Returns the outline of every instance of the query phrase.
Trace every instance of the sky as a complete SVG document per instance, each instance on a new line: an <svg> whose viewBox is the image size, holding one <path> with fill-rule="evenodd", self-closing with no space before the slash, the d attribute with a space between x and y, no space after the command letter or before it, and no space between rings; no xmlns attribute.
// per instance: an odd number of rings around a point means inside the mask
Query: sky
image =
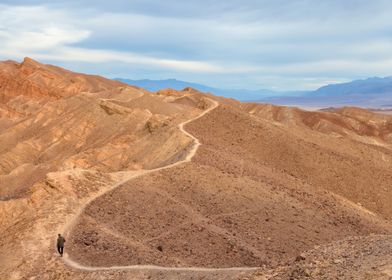
<svg viewBox="0 0 392 280"><path fill-rule="evenodd" d="M221 88L271 89L276 90L311 90L326 84L344 82L360 78L392 75L392 1L388 0L269 0L229 0L221 1L201 0L195 1L173 0L118 0L89 0L85 1L77 0L60 1L54 0L0 0L0 60L12 59L19 61L27 56L42 62L62 66L74 71L103 75L110 78L149 79L175 78Z"/></svg>

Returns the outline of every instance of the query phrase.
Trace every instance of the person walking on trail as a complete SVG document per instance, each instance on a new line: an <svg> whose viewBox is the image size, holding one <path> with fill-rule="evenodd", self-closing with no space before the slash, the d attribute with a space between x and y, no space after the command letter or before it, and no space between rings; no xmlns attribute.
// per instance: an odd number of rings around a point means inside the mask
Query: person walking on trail
<svg viewBox="0 0 392 280"><path fill-rule="evenodd" d="M61 234L58 234L57 243L57 249L61 257L63 256L64 247L65 239Z"/></svg>

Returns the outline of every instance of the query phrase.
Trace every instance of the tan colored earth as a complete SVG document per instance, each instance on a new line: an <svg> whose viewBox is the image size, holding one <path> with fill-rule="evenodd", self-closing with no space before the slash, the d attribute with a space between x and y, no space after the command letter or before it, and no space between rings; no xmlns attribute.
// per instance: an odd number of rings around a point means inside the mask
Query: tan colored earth
<svg viewBox="0 0 392 280"><path fill-rule="evenodd" d="M199 92L189 88L179 91L168 89L155 93L96 76L75 73L27 58L21 63L7 61L0 64L0 279L389 279L392 275L392 223L392 115L355 108L345 108L311 112L293 108L263 104L243 103ZM58 255L55 248L57 233L63 233L66 239L64 258Z"/></svg>

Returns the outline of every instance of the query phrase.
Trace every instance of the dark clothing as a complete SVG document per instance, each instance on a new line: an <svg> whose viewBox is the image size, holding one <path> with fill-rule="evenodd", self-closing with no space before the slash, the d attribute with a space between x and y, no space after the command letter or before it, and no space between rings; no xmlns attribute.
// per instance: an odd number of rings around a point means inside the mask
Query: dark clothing
<svg viewBox="0 0 392 280"><path fill-rule="evenodd" d="M57 240L57 246L65 247L64 246L65 240L63 236L59 236Z"/></svg>
<svg viewBox="0 0 392 280"><path fill-rule="evenodd" d="M58 251L61 256L63 255L64 247L63 246L59 246L58 244L57 249Z"/></svg>
<svg viewBox="0 0 392 280"><path fill-rule="evenodd" d="M59 236L57 240L57 249L60 255L62 256L63 254L64 248L65 238L63 236Z"/></svg>

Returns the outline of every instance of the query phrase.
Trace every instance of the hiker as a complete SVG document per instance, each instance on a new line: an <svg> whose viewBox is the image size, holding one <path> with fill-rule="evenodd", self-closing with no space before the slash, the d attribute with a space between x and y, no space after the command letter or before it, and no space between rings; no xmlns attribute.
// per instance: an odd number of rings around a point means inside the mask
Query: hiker
<svg viewBox="0 0 392 280"><path fill-rule="evenodd" d="M61 257L63 256L64 247L65 239L59 232L57 240L57 249Z"/></svg>

